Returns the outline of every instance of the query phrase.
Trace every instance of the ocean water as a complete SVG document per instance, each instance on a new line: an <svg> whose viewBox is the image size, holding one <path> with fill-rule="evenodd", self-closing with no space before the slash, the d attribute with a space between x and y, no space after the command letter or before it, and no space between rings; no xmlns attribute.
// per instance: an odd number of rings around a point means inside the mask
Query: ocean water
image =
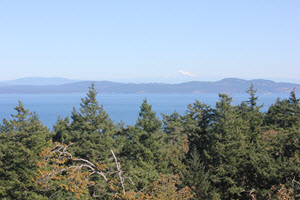
<svg viewBox="0 0 300 200"><path fill-rule="evenodd" d="M219 98L217 93L206 93L204 94L99 94L97 97L99 104L103 105L104 109L115 123L122 121L129 125L135 125L141 105L144 98L147 98L149 104L151 104L153 109L161 119L161 113L170 114L176 110L176 111L183 115L187 108L188 104L194 103L196 99L214 107ZM53 124L56 122L59 115L63 118L71 115L74 106L77 110L80 106L81 98L85 98L86 94L0 94L0 122L2 123L3 118L11 119L11 114L16 114L14 107L18 105L18 100L21 100L25 107L31 111L36 112L43 124L52 129ZM267 111L268 107L273 104L278 97L282 99L289 97L289 93L274 93L272 94L256 94L259 98L258 104L265 104L261 111ZM242 94L229 94L233 99L233 106L247 100L249 96L246 92Z"/></svg>

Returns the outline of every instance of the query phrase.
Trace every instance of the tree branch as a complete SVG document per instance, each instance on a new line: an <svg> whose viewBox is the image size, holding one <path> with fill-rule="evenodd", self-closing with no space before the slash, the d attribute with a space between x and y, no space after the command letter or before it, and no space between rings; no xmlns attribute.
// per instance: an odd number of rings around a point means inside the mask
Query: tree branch
<svg viewBox="0 0 300 200"><path fill-rule="evenodd" d="M65 179L71 179L75 173L81 173L81 169L86 168L89 172L88 177L93 176L91 175L97 174L101 176L106 183L108 180L105 174L117 174L119 178L121 187L122 187L122 192L125 197L126 193L124 182L125 179L129 179L134 186L134 183L130 177L123 177L121 173L125 172L121 170L121 165L114 153L113 150L111 150L116 166L117 171L107 172L104 173L99 167L98 164L95 164L88 160L81 158L76 158L72 156L73 155L66 150L72 144L66 145L58 144L49 151L46 156L44 156L41 166L47 165L49 161L53 162L51 167L53 167L51 172L44 173L40 171L41 176L37 179L40 183L42 182L47 183L57 175L63 173L61 172L72 170L72 173L65 176L70 176ZM68 160L72 160L75 164L71 166L65 166L65 162Z"/></svg>

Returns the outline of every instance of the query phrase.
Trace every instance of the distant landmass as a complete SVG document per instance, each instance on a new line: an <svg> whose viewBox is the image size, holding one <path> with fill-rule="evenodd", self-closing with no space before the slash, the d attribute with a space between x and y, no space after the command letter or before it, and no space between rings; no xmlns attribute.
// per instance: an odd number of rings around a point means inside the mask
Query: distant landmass
<svg viewBox="0 0 300 200"><path fill-rule="evenodd" d="M22 78L14 80L4 81L0 82L0 86L7 85L58 85L71 83L78 82L77 80L73 80L65 78L55 77L24 77L26 78Z"/></svg>
<svg viewBox="0 0 300 200"><path fill-rule="evenodd" d="M194 81L175 84L159 83L123 83L107 81L78 81L61 78L34 78L26 78L13 81L7 81L1 84L0 81L0 94L25 93L31 94L48 93L86 93L89 87L93 82L98 92L103 93L242 93L247 90L252 82L255 88L257 88L257 92L262 93L286 93L292 91L295 87L296 93L300 92L300 84L277 82L262 79L246 80L235 78L227 78L216 82L198 81Z"/></svg>

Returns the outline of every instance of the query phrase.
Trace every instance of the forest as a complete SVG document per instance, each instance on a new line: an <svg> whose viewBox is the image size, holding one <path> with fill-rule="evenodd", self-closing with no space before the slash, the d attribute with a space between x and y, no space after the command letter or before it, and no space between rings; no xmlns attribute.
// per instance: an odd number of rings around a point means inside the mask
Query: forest
<svg viewBox="0 0 300 200"><path fill-rule="evenodd" d="M175 111L170 115L162 115L162 121L145 98L142 102L135 126L113 122L101 104L96 99L97 93L93 83L86 95L81 101L79 110L74 108L69 117L59 118L51 130L44 126L37 115L25 108L21 101L16 107L11 119L4 119L0 127L0 199L56 199L122 199L126 200L143 199L247 199L251 200L258 199L300 199L300 159L299 155L300 121L300 99L296 97L295 90L291 91L288 99L277 99L265 112L261 112L262 105L258 105L256 91L252 84L246 91L250 97L238 105L233 105L231 96L219 93L219 100L213 108L203 102L195 101L187 106L186 112L181 115Z"/></svg>

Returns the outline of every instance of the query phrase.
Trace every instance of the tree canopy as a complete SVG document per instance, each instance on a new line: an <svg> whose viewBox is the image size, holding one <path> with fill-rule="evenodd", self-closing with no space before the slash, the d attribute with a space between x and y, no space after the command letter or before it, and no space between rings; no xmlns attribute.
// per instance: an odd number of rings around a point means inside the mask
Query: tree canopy
<svg viewBox="0 0 300 200"><path fill-rule="evenodd" d="M160 119L146 98L142 101L135 126L114 123L97 99L97 90L92 83L85 97L81 99L80 108L74 109L70 116L63 119L59 117L51 131L43 125L36 114L28 111L20 101L10 119L4 119L0 127L0 199L7 199L154 199L282 199L300 199L300 158L299 154L300 122L300 100L296 96L295 90L291 91L289 99L278 99L268 108L267 112L262 112L256 90L252 84L246 91L250 97L238 105L232 105L232 98L225 94L219 94L219 100L214 107L197 100L187 106L186 112L182 114L175 111L169 115L163 114Z"/></svg>

